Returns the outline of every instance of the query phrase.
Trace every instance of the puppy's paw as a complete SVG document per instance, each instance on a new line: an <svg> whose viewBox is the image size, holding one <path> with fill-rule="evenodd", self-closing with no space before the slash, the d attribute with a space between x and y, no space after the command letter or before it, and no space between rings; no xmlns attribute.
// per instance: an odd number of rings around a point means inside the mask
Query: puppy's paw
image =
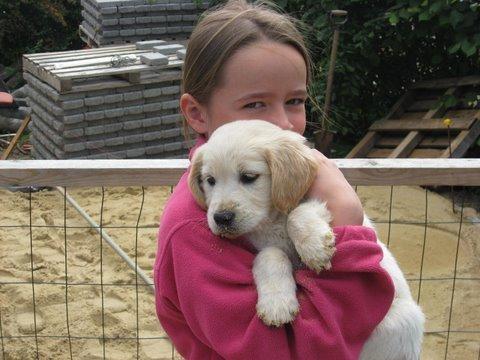
<svg viewBox="0 0 480 360"><path fill-rule="evenodd" d="M311 200L300 205L289 214L287 222L287 231L295 247L300 258L305 265L318 273L325 269L331 269L331 260L335 251L335 240L333 231L329 225L330 215L325 204L315 200Z"/></svg>
<svg viewBox="0 0 480 360"><path fill-rule="evenodd" d="M268 326L272 326L279 327L290 322L292 322L299 311L299 304L296 296L286 295L283 293L273 293L260 298L256 306L257 316Z"/></svg>

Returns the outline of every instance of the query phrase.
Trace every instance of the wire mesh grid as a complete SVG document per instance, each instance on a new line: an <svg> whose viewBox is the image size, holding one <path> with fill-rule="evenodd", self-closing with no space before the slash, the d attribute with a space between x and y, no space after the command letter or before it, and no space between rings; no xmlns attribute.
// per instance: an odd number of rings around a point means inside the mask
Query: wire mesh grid
<svg viewBox="0 0 480 360"><path fill-rule="evenodd" d="M0 351L2 359L174 359L180 358L156 319L152 289L106 244L102 234L112 237L133 261L133 268L140 268L150 275L155 255L158 221L164 204L171 192L170 187L72 188L65 191L15 192L0 189L0 202L3 212L0 222ZM379 236L394 254L406 276L413 294L424 310L427 320L422 359L480 359L480 241L480 221L476 211L480 206L478 198L465 191L455 195L453 208L452 201L421 187L402 186L362 187L356 189L368 214L375 222ZM67 196L72 196L98 226L88 223L68 202Z"/></svg>

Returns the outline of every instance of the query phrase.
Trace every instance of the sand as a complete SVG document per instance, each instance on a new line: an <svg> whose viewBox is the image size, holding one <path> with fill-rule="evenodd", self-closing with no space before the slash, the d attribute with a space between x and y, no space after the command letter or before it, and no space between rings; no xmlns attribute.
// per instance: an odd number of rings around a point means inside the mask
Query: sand
<svg viewBox="0 0 480 360"><path fill-rule="evenodd" d="M136 359L154 359L169 359L178 357L157 321L152 292L139 280L137 301L134 272L104 242L102 254L100 250L101 238L68 203L64 214L64 198L56 191L43 191L32 194L31 208L28 194L0 190L0 255L0 287L1 359L34 359L38 350L40 359L70 359L70 351L74 359L102 359L104 354L107 359ZM480 350L480 226L477 213L471 208L465 208L463 214L453 213L451 201L419 187L395 187L392 194L392 205L390 213L391 187L359 187L358 192L369 216L376 221L380 238L389 245L409 281L414 297L419 301L427 316L425 344L421 359L445 359L448 324L453 331L448 336L448 359L478 359ZM107 233L135 260L135 239L137 239L138 266L150 275L155 255L157 226L163 206L170 193L170 188L145 188L141 215L142 189L138 187L104 189L103 213L101 188L71 189L67 191ZM33 247L33 275L35 282L45 283L32 286L31 254L30 243ZM453 309L450 313L455 265L456 274ZM65 263L68 271L68 293L65 289ZM429 227L424 226L426 210ZM137 322L140 341L137 349ZM33 304L36 315L34 325ZM35 339L35 324L38 335ZM70 333L71 341L65 338ZM102 318L102 297L104 314ZM463 221L460 229L460 216Z"/></svg>

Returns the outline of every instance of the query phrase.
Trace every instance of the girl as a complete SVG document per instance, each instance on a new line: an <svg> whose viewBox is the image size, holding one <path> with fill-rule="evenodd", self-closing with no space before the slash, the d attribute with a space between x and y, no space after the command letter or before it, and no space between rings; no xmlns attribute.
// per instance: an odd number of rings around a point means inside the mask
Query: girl
<svg viewBox="0 0 480 360"><path fill-rule="evenodd" d="M160 225L157 257L154 268L157 314L162 325L180 354L188 359L343 359L357 359L366 340L388 311L394 295L394 288L390 278L379 264L383 254L372 230L363 226L363 209L356 194L332 161L315 151L320 170L308 196L325 200L332 215L337 251L332 261L332 269L318 275L307 268L295 272L300 312L291 324L277 328L266 327L255 313L257 294L251 269L255 253L245 239L230 240L217 237L209 230L205 213L195 202L187 186L188 169L181 179L165 208ZM179 103L185 119L186 132L191 128L198 134L197 143L191 152L204 143L216 128L228 122L240 119L261 119L302 134L306 126L305 104L310 73L310 60L301 35L287 16L260 5L249 5L243 0L237 0L209 13L199 22L189 41L183 72L183 94Z"/></svg>

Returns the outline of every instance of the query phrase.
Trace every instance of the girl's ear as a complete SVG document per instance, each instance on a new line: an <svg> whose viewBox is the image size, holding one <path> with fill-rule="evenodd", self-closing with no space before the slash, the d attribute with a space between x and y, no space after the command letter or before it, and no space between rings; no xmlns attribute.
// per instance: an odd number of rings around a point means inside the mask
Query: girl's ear
<svg viewBox="0 0 480 360"><path fill-rule="evenodd" d="M204 107L191 95L186 93L181 96L180 101L180 107L183 114L186 120L190 126L194 129L196 133L201 134L207 134L208 131Z"/></svg>
<svg viewBox="0 0 480 360"><path fill-rule="evenodd" d="M281 212L286 214L296 207L303 198L311 186L315 178L318 167L314 157L309 148L297 140L286 136L279 141L267 150L266 158L270 168L272 181L271 192L272 205Z"/></svg>
<svg viewBox="0 0 480 360"><path fill-rule="evenodd" d="M192 164L191 169L189 174L188 183L190 189L197 203L204 209L206 209L205 195L202 186L201 172L202 168L203 150L201 146L195 153L192 159Z"/></svg>

